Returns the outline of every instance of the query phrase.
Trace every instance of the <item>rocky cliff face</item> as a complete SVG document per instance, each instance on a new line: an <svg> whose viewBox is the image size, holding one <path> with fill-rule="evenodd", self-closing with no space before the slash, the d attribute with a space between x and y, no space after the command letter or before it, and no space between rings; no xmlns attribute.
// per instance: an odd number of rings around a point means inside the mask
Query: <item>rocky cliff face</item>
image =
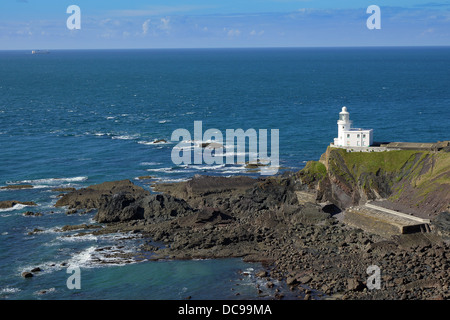
<svg viewBox="0 0 450 320"><path fill-rule="evenodd" d="M343 149L329 147L319 161L309 165L299 173L299 177L317 190L317 200L321 202L329 201L341 208L362 204L370 200L387 199L393 204L403 208L407 208L414 213L426 213L431 216L435 216L440 212L449 210L450 200L450 153L444 152L433 152L410 150L401 150L382 152L348 152Z"/></svg>

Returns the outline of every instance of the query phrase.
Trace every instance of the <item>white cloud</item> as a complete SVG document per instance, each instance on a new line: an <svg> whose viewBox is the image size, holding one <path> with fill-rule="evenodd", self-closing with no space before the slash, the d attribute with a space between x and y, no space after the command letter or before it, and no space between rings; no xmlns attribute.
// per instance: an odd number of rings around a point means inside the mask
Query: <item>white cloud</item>
<svg viewBox="0 0 450 320"><path fill-rule="evenodd" d="M159 29L164 31L169 32L170 28L171 28L170 25L170 18L161 18L160 20L161 22L159 26L158 27Z"/></svg>
<svg viewBox="0 0 450 320"><path fill-rule="evenodd" d="M236 35L236 37L240 35L241 33L242 32L238 29L230 29L224 28L225 31L227 31L227 35L230 37L235 37Z"/></svg>
<svg viewBox="0 0 450 320"><path fill-rule="evenodd" d="M257 32L254 30L252 30L249 34L252 36L262 36L264 34L264 30L262 30L258 32Z"/></svg>
<svg viewBox="0 0 450 320"><path fill-rule="evenodd" d="M145 35L147 34L149 30L149 26L151 21L152 20L148 19L143 23L142 28L143 34Z"/></svg>

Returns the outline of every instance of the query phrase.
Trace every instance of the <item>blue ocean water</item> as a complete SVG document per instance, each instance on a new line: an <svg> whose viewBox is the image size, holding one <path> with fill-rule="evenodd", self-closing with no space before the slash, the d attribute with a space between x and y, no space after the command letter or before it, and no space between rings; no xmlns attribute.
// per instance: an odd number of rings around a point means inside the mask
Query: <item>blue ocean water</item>
<svg viewBox="0 0 450 320"><path fill-rule="evenodd" d="M193 133L194 121L202 121L204 130L215 128L225 133L226 129L279 129L280 165L287 170L300 170L308 160L317 160L337 134L337 118L342 106L347 106L355 127L374 128L374 141L414 141L431 142L450 139L450 47L414 48L234 49L53 51L49 54L33 55L26 51L0 51L0 186L30 183L35 188L20 190L0 190L0 200L35 201L38 208L18 206L0 211L0 297L8 299L180 299L184 297L228 299L258 298L257 281L252 274L260 265L245 263L238 259L191 261L128 261L115 258L106 264L108 254L134 251L143 240L120 234L105 236L67 237L56 229L67 224L92 223L94 213L67 216L62 209L53 208L59 193L51 190L56 187L82 187L101 182L150 175L156 179L150 182L181 181L198 174L236 175L256 173L247 171L243 165L199 165L177 166L171 162L171 153L176 143L170 141L173 130L183 127ZM68 290L66 265L78 265L82 271L82 290ZM22 279L20 273L37 266L44 270L31 279ZM28 210L43 212L42 217L24 217L22 213ZM150 189L149 181L133 180L137 184ZM45 230L33 235L27 234L35 228ZM243 277L239 270L247 270L248 276ZM162 138L168 143L152 143Z"/></svg>

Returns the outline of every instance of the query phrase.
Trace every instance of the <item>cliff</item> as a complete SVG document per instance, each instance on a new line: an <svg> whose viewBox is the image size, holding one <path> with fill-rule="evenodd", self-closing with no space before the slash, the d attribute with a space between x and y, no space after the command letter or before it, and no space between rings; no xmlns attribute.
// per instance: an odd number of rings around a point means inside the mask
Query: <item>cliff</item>
<svg viewBox="0 0 450 320"><path fill-rule="evenodd" d="M363 204L369 200L387 199L393 209L401 209L419 216L433 217L441 212L450 210L450 153L413 150L398 150L379 152L348 152L344 149L328 147L319 161L311 161L298 174L302 181L317 191L317 201L322 202L329 201L341 208Z"/></svg>

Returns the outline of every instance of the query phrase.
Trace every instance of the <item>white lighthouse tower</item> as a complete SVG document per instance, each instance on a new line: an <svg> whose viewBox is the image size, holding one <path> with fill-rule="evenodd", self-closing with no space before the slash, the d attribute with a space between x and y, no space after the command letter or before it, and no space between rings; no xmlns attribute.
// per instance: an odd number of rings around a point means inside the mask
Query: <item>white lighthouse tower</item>
<svg viewBox="0 0 450 320"><path fill-rule="evenodd" d="M368 129L368 130L357 128L352 128L352 121L350 120L349 113L346 107L344 106L339 114L339 120L337 121L338 129L338 137L334 139L334 146L339 147L370 147L373 143L373 129Z"/></svg>
<svg viewBox="0 0 450 320"><path fill-rule="evenodd" d="M339 114L339 120L337 121L338 127L338 145L341 146L345 146L345 133L346 131L350 131L352 126L352 122L349 117L349 112L348 112L346 107L344 106Z"/></svg>

